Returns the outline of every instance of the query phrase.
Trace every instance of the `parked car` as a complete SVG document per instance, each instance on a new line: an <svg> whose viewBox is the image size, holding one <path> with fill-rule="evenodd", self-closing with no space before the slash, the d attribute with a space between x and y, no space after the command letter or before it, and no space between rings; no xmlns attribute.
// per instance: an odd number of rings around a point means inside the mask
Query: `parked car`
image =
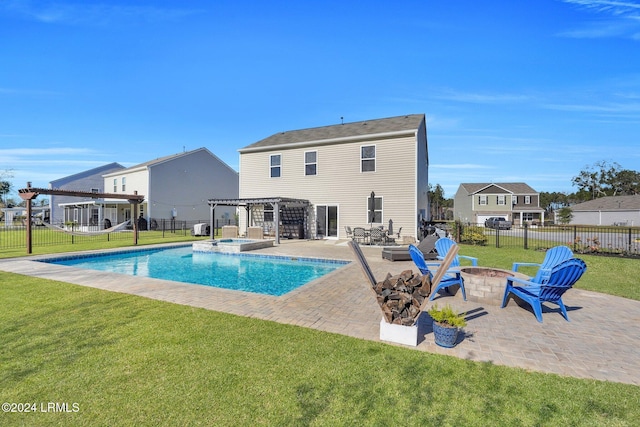
<svg viewBox="0 0 640 427"><path fill-rule="evenodd" d="M511 222L502 217L489 217L485 222L485 227L495 229L510 230L512 225Z"/></svg>

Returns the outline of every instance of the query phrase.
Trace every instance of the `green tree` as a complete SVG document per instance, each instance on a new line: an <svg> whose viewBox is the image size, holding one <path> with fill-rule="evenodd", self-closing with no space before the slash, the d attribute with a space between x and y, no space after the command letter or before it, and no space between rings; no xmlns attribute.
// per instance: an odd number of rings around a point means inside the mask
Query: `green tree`
<svg viewBox="0 0 640 427"><path fill-rule="evenodd" d="M433 186L429 183L428 190L428 194L430 202L430 216L431 220L441 220L445 218L443 213L445 206L444 190L440 184Z"/></svg>
<svg viewBox="0 0 640 427"><path fill-rule="evenodd" d="M624 169L616 162L599 161L590 166L586 166L578 175L572 178L572 184L578 187L578 191L575 198L583 201L605 196L628 195L640 194L640 172L626 169Z"/></svg>
<svg viewBox="0 0 640 427"><path fill-rule="evenodd" d="M570 223L573 217L573 213L570 207L564 207L559 210L559 222L562 224L566 224Z"/></svg>

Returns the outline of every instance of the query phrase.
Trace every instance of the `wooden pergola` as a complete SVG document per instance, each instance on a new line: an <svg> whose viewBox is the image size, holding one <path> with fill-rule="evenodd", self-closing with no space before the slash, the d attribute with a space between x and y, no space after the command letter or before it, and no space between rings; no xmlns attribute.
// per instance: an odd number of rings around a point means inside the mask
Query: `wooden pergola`
<svg viewBox="0 0 640 427"><path fill-rule="evenodd" d="M122 199L127 200L133 205L133 214L132 218L134 240L133 244L137 246L138 238L138 228L136 219L138 215L138 205L144 201L144 195L137 195L137 191L131 194L102 193L98 192L54 189L38 188L32 188L29 181L26 188L18 190L19 196L26 201L26 214L27 218L26 225L26 239L27 253L32 254L32 226L31 222L32 210L31 201L35 199L38 195L55 195L99 199L105 198L116 199Z"/></svg>
<svg viewBox="0 0 640 427"><path fill-rule="evenodd" d="M223 199L209 199L208 203L210 207L210 220L212 225L215 217L215 208L218 206L234 206L238 207L243 206L246 211L246 225L249 226L249 212L252 206L259 205L263 206L269 204L274 206L275 244L280 244L280 207L302 207L306 210L311 204L308 200L283 197L268 197L266 198ZM211 237L213 240L214 231L212 226Z"/></svg>

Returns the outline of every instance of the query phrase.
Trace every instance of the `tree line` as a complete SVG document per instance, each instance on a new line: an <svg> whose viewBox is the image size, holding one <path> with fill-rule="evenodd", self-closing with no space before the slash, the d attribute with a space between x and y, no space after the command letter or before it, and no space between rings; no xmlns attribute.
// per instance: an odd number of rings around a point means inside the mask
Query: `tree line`
<svg viewBox="0 0 640 427"><path fill-rule="evenodd" d="M575 204L602 197L609 196L636 195L640 194L640 172L624 168L616 162L608 162L603 160L587 166L572 178L572 186L577 187L577 191L572 193L554 192L539 192L540 200L540 207L550 213L556 210L568 207ZM440 184L433 185L429 184L428 188L431 207L431 216L434 220L447 219L453 215L448 213L453 206L453 198L445 198L443 189Z"/></svg>

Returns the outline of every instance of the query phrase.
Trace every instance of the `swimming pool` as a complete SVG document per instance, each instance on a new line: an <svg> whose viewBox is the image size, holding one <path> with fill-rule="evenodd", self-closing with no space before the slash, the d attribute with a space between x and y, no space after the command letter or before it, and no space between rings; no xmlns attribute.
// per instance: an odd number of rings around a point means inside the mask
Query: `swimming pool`
<svg viewBox="0 0 640 427"><path fill-rule="evenodd" d="M65 256L40 260L45 262L82 268L130 275L147 277L277 296L283 295L307 283L325 275L349 263L348 261L247 254L232 254L212 252L193 252L191 246L142 250L101 254Z"/></svg>

